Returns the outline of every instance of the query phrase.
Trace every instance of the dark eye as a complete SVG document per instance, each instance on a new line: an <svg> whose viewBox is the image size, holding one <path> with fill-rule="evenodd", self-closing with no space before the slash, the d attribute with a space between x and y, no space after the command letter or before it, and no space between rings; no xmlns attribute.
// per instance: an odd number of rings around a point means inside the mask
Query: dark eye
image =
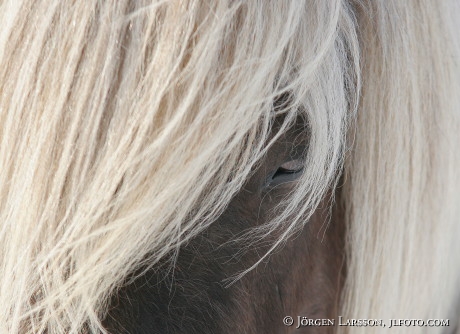
<svg viewBox="0 0 460 334"><path fill-rule="evenodd" d="M304 162L300 159L296 159L284 163L278 167L278 168L270 178L269 177L268 184L269 186L273 186L294 181L299 178L302 174L304 166Z"/></svg>

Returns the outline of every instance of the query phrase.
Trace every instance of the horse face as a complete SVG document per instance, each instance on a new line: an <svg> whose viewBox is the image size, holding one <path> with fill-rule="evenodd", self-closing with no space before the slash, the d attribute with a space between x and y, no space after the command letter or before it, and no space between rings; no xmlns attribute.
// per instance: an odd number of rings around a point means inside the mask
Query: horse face
<svg viewBox="0 0 460 334"><path fill-rule="evenodd" d="M299 326L299 316L311 319L334 319L336 315L341 282L343 258L343 226L339 209L335 206L332 216L328 216L329 194L302 230L289 240L266 260L240 279L229 286L227 279L252 266L268 249L277 236L275 231L272 239L257 243L231 242L248 230L269 221L279 203L291 193L302 170L302 158L306 150L308 140L303 122L299 121L271 146L259 167L216 222L206 230L181 248L173 266L167 260L153 269L143 273L120 290L112 299L109 313L105 320L105 327L112 333L211 333L331 333L335 327ZM295 322L290 326L283 325L284 316L291 316Z"/></svg>

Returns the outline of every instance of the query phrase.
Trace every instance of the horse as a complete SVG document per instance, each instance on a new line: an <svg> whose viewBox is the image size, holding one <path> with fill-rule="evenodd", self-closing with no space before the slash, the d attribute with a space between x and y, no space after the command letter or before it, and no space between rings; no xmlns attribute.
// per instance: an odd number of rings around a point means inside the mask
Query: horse
<svg viewBox="0 0 460 334"><path fill-rule="evenodd" d="M233 241L241 232L256 227L269 220L276 206L293 191L297 178L301 177L306 141L304 123L300 119L296 126L290 129L269 148L255 173L249 178L241 190L234 196L225 210L212 225L181 248L178 252L172 274L167 274L170 269L165 263L161 269L156 268L145 273L136 275L135 279L118 291L112 301L105 323L110 333L285 333L286 327L280 320L281 314L300 314L302 310L311 317L334 319L343 267L343 226L336 211L328 229L325 225L329 213L326 209L331 198L331 194L310 219L309 225L299 232L296 238L284 246L280 252L233 284L224 284L226 279L257 262L261 254L268 250L267 245L254 246L241 253L244 244ZM232 323L220 324L221 317L239 320ZM308 254L308 259L303 258L302 254Z"/></svg>
<svg viewBox="0 0 460 334"><path fill-rule="evenodd" d="M437 3L431 1L363 0L293 1L110 0L98 1L21 0L0 2L0 171L0 333L190 333L382 333L386 331L422 333L459 333L460 291L460 191L460 158L456 150L460 137L460 46L457 34L460 7L453 0Z"/></svg>

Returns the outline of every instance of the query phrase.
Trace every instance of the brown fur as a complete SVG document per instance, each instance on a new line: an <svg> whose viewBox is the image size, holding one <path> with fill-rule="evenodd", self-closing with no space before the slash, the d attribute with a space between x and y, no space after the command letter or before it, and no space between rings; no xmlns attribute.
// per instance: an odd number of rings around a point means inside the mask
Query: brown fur
<svg viewBox="0 0 460 334"><path fill-rule="evenodd" d="M244 232L267 221L277 206L293 189L295 181L272 187L265 186L266 178L281 164L304 153L308 137L304 124L300 122L270 148L265 159L243 189L234 198L225 212L211 227L180 250L178 258L173 268L166 264L160 269L148 271L126 286L113 298L111 310L105 321L107 328L114 333L242 333L331 333L335 327L305 327L297 329L297 316L305 316L309 318L336 318L339 294L342 280L344 227L343 214L336 206L330 217L331 193L327 196L305 227L254 270L228 287L223 281L255 263L266 250L272 240L266 240L250 245L231 241ZM291 327L283 325L283 317L291 315L295 321Z"/></svg>

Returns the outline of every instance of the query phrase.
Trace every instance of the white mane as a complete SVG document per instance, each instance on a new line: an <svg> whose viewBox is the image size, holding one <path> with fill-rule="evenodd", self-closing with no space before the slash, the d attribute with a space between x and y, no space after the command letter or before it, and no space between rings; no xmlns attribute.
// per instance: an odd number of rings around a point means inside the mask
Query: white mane
<svg viewBox="0 0 460 334"><path fill-rule="evenodd" d="M154 266L157 261L211 224L238 191L264 153L271 124L276 116L272 109L274 98L288 91L293 97L281 112L287 114L280 136L300 113L309 122L311 137L305 173L285 211L257 232L263 235L282 225L286 232L276 246L307 221L299 219L313 213L326 191L345 173L344 199L347 212L347 279L343 294L341 315L358 318L458 318L460 294L460 153L460 49L457 22L460 18L460 7L452 1L358 1L246 1L238 0L200 1L152 1L110 0L102 1L18 0L0 2L0 236L0 333L62 333L103 332L100 322L105 313L108 298L127 276L144 263ZM441 332L446 328L412 328L412 333ZM285 218L294 214L297 218L287 224ZM358 328L339 328L353 334ZM367 327L366 333L380 330Z"/></svg>

